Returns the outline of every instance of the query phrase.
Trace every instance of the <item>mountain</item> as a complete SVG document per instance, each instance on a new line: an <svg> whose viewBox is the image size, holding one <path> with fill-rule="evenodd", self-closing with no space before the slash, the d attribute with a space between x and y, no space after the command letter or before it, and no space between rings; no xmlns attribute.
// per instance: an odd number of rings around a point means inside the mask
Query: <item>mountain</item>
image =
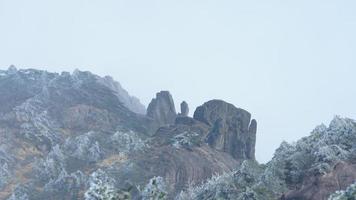
<svg viewBox="0 0 356 200"><path fill-rule="evenodd" d="M228 103L221 100L212 100L199 107L194 113L194 117L188 117L189 108L186 102L182 103L181 114L176 113L173 97L168 91L159 91L146 110L137 98L131 96L118 83L109 77L100 77L89 72L80 71L56 73L32 69L17 70L13 65L7 70L0 70L0 199L19 200L50 199L173 199L181 192L210 178L215 174L228 173L239 167L244 160L254 161L257 122L251 118L251 114Z"/></svg>
<svg viewBox="0 0 356 200"><path fill-rule="evenodd" d="M210 200L220 199L257 200L285 200L356 199L356 121L347 118L335 117L329 126L319 125L307 136L294 143L283 142L276 151L271 161L266 164L259 164L255 159L255 151L257 122L248 111L244 110L222 100L212 100L204 103L195 110L193 117L189 117L189 105L185 101L180 104L181 112L177 114L173 96L167 91L158 92L146 109L137 98L133 97L109 76L101 77L88 72L80 71L56 73L32 69L18 70L13 65L7 70L0 70L0 199L15 200L72 200L76 199L95 200L141 199Z"/></svg>

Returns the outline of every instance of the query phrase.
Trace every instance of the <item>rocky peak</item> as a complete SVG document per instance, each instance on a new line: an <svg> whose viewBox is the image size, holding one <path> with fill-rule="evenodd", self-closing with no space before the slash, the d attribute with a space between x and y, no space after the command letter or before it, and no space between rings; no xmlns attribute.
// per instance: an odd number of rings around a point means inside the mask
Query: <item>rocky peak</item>
<svg viewBox="0 0 356 200"><path fill-rule="evenodd" d="M180 105L181 111L180 115L185 117L188 116L189 112L189 107L186 101L183 101Z"/></svg>
<svg viewBox="0 0 356 200"><path fill-rule="evenodd" d="M20 99L22 102L30 97L40 93L43 89L52 88L51 90L57 90L61 89L68 91L73 89L74 96L78 96L82 92L94 88L102 93L105 89L107 95L113 96L118 102L122 103L124 107L128 108L130 111L141 114L145 114L146 110L144 105L135 97L131 96L126 90L121 87L120 83L116 82L110 76L101 77L88 71L81 71L77 69L72 72L74 73L64 72L60 74L47 72L47 71L31 69L21 69L17 70L15 66L11 65L8 70L2 71L0 69L0 77L8 78L3 80L0 84L0 90L6 90L2 93L9 91L13 93L12 90L16 90L16 96L20 95L25 96L22 98L15 98L16 100ZM91 96L86 94L85 93L84 97Z"/></svg>
<svg viewBox="0 0 356 200"><path fill-rule="evenodd" d="M171 95L168 91L162 91L156 94L156 98L152 99L147 109L147 116L153 119L158 126L160 126L170 124L174 124L175 120L177 116L173 99Z"/></svg>
<svg viewBox="0 0 356 200"><path fill-rule="evenodd" d="M120 100L124 105L132 111L139 114L146 114L146 110L145 106L141 104L139 99L133 96L130 96L128 92L124 89L123 88L120 83L116 81L110 76L106 76L102 78L100 77L97 81L102 84L111 89L114 93Z"/></svg>
<svg viewBox="0 0 356 200"><path fill-rule="evenodd" d="M220 100L212 100L202 105L197 108L194 114L194 119L202 122L207 124L212 127L207 137L206 142L214 148L230 154L237 159L255 159L255 144L256 138L257 124L256 120L251 120L251 114L243 109L237 108L233 105Z"/></svg>
<svg viewBox="0 0 356 200"><path fill-rule="evenodd" d="M14 73L18 72L17 71L17 69L14 65L10 65L8 69L8 72L13 74Z"/></svg>

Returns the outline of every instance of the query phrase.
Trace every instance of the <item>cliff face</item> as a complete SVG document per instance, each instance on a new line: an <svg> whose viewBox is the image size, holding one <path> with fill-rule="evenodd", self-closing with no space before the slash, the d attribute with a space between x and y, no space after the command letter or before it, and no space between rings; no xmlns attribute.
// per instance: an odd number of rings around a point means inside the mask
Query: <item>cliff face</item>
<svg viewBox="0 0 356 200"><path fill-rule="evenodd" d="M232 105L220 100L214 100L208 102L201 106L197 108L194 114L194 119L202 122L207 124L212 127L206 139L206 141L210 146L214 148L228 153L237 159L254 159L255 144L256 138L257 125L256 120L251 120L251 114L246 111L242 109L239 109Z"/></svg>
<svg viewBox="0 0 356 200"><path fill-rule="evenodd" d="M166 184L165 191L170 199L189 185L199 183L209 178L214 174L233 171L245 159L254 159L254 151L256 124L254 120L250 121L250 114L223 101L212 101L203 105L204 112L197 111L193 118L188 117L188 105L184 102L181 115L176 113L172 96L166 91L158 93L148 107L147 113L137 99L131 96L116 82L109 77L103 78L87 72L76 71L72 73L64 72L60 74L30 69L22 71L12 67L8 70L0 72L0 199L94 199L96 187L113 188L127 193L134 199L143 199L145 192L136 187L152 183L152 178L159 176Z"/></svg>
<svg viewBox="0 0 356 200"><path fill-rule="evenodd" d="M156 98L152 99L147 109L147 117L152 118L156 125L158 127L166 125L173 124L177 116L173 99L171 95L168 91L162 91L156 94Z"/></svg>

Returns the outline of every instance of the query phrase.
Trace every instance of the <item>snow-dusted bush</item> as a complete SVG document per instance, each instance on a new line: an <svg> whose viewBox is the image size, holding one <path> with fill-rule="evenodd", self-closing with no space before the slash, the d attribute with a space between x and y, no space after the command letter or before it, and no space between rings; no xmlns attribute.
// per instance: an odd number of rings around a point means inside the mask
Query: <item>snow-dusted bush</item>
<svg viewBox="0 0 356 200"><path fill-rule="evenodd" d="M28 200L30 199L28 195L28 188L26 186L22 185L17 185L14 191L11 195L7 200Z"/></svg>
<svg viewBox="0 0 356 200"><path fill-rule="evenodd" d="M114 181L110 178L108 176L105 172L99 169L92 174L90 178L89 184L90 184L89 188L85 193L85 200L119 200L120 198L119 193L114 187Z"/></svg>
<svg viewBox="0 0 356 200"><path fill-rule="evenodd" d="M286 181L288 174L286 167L296 149L296 146L292 144L286 142L282 142L280 146L276 151L272 159L265 167L264 171L258 179L253 187L260 194L267 194L271 196L277 196L287 190L287 186Z"/></svg>
<svg viewBox="0 0 356 200"><path fill-rule="evenodd" d="M111 145L113 145L116 151L123 153L128 153L134 151L138 151L142 150L147 147L147 145L139 136L136 132L132 131L118 131L116 132L111 137Z"/></svg>
<svg viewBox="0 0 356 200"><path fill-rule="evenodd" d="M239 200L258 200L261 198L259 198L257 193L251 189L250 188L246 188L246 190L240 194L238 198L236 199Z"/></svg>
<svg viewBox="0 0 356 200"><path fill-rule="evenodd" d="M50 141L51 146L56 144L61 141L60 134L55 133L56 127L55 120L52 120L45 107L41 94L29 99L20 105L14 108L16 119L21 123L20 127L21 127L20 133L27 139L42 143L47 141L46 140Z"/></svg>
<svg viewBox="0 0 356 200"><path fill-rule="evenodd" d="M293 144L282 143L281 147L276 151L274 156L270 163L267 164L266 172L272 168L279 169L279 174L277 176L288 184L296 184L301 183L304 175L308 173L315 174L324 174L330 171L337 162L349 158L353 153L356 141L356 123L350 119L344 119L339 117L335 117L330 124L330 126L321 125L314 129L311 135L300 140ZM277 163L279 167L272 167Z"/></svg>
<svg viewBox="0 0 356 200"><path fill-rule="evenodd" d="M185 131L186 132L184 132L173 137L171 141L174 147L179 148L183 147L188 148L198 144L200 142L200 138L198 133Z"/></svg>
<svg viewBox="0 0 356 200"><path fill-rule="evenodd" d="M36 174L39 180L46 182L50 180L51 179L56 179L59 175L65 168L64 164L65 156L59 146L60 145L57 145L53 147L53 148L49 153L44 159L39 159L34 167L35 174Z"/></svg>
<svg viewBox="0 0 356 200"><path fill-rule="evenodd" d="M63 152L64 152L69 156L74 157L81 160L85 160L91 162L95 162L101 159L102 155L102 152L100 146L98 142L94 137L95 136L95 132L88 132L88 133L78 136L74 138L68 138L65 142L62 148L63 148Z"/></svg>
<svg viewBox="0 0 356 200"><path fill-rule="evenodd" d="M355 200L356 198L356 183L355 183L351 185L345 190L343 191L338 191L333 194L329 197L329 200Z"/></svg>
<svg viewBox="0 0 356 200"><path fill-rule="evenodd" d="M253 186L262 172L262 168L254 161L245 160L242 164L239 169L235 171L214 176L208 180L204 183L196 186L191 186L186 190L180 193L176 198L176 200L186 200L197 199L202 200L225 199L249 199L258 198L256 193L249 186Z"/></svg>
<svg viewBox="0 0 356 200"><path fill-rule="evenodd" d="M6 185L8 180L10 176L9 167L8 169L8 165L5 161L4 163L1 164L0 162L0 189L1 189Z"/></svg>
<svg viewBox="0 0 356 200"><path fill-rule="evenodd" d="M87 176L83 173L80 171L78 171L74 173L69 174L63 169L59 175L56 179L51 179L44 187L45 191L49 191L53 193L54 194L59 194L59 195L65 191L67 195L71 195L71 198L75 198L77 194L76 191L85 186L87 181ZM78 189L76 190L73 189Z"/></svg>
<svg viewBox="0 0 356 200"><path fill-rule="evenodd" d="M214 199L223 198L227 199L226 193L228 196L229 194L229 188L234 188L233 175L232 171L229 173L225 173L221 175L216 175L209 179L204 183L200 185L196 186L191 186L186 190L180 193L176 198L178 200L201 199ZM231 192L230 195L234 195Z"/></svg>
<svg viewBox="0 0 356 200"><path fill-rule="evenodd" d="M163 200L167 199L167 190L166 185L163 178L161 177L154 177L150 179L149 182L144 188L141 195L142 195L143 200Z"/></svg>

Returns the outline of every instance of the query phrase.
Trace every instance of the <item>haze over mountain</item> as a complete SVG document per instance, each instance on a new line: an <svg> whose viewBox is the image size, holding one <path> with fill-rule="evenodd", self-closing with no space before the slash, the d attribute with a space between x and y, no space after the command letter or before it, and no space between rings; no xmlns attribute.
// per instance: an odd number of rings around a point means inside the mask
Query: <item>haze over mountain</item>
<svg viewBox="0 0 356 200"><path fill-rule="evenodd" d="M329 122L335 115L356 118L354 103L356 99L354 90L356 69L356 25L356 2L352 0L330 1L326 0L270 1L170 1L158 0L154 1L136 0L124 1L116 0L96 1L82 1L10 0L0 2L0 67L5 70L12 64L24 68L34 68L57 72L68 71L73 72L76 68L103 76L110 75L121 83L126 89L139 98L147 108L153 94L161 90L169 90L177 102L188 101L192 111L202 103L212 99L222 99L246 109L252 113L259 122L256 156L259 161L266 162L271 159L274 151L283 140L291 142L308 135L315 125L321 122Z"/></svg>

